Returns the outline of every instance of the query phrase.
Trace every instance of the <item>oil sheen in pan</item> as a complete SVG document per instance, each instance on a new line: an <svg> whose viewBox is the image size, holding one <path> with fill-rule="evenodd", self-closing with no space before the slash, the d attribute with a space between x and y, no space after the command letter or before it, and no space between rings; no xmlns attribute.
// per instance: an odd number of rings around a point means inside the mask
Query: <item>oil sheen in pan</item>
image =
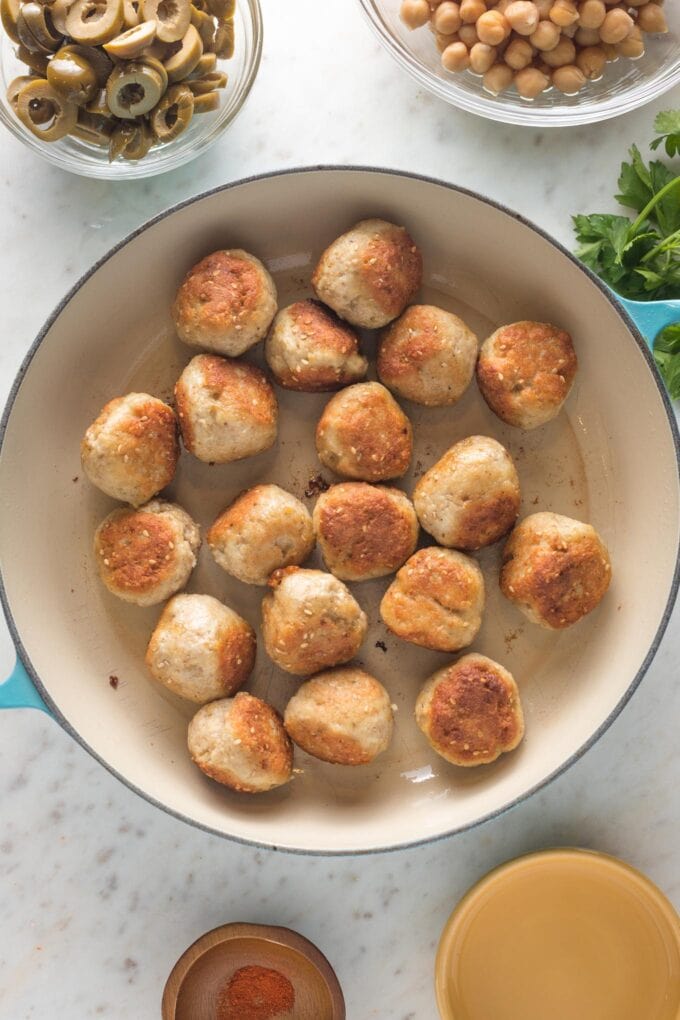
<svg viewBox="0 0 680 1020"><path fill-rule="evenodd" d="M452 408L427 409L404 401L415 430L414 458L407 476L395 483L410 494L417 479L456 441L474 433L493 436L509 448L517 465L523 492L522 516L543 508L587 520L591 517L588 477L601 480L600 505L607 495L607 465L585 465L580 446L586 429L603 429L591 408L586 419L578 403L578 378L565 411L549 425L527 433L506 426L488 410L473 382L460 402ZM395 796L394 774L429 788L440 780L443 795L478 782L487 770L462 770L449 767L431 751L414 723L413 706L422 680L452 657L411 646L390 635L379 618L378 606L390 578L350 586L370 619L369 633L357 659L386 685L397 708L395 734L391 748L372 765L346 770L320 763L298 751L295 762L303 771L295 780L313 794L341 805L369 808L372 797ZM303 496L311 478L320 473L330 482L337 480L318 463L314 443L315 424L329 396L293 393L276 388L280 406L279 442L273 450L237 464L208 466L184 454L168 496L183 505L205 530L219 512L245 488L263 482L275 482L301 498L311 510L314 500ZM498 660L513 672L521 689L527 724L527 740L544 715L558 713L562 697L574 697L574 686L579 684L578 661L593 632L588 622L580 626L578 635L548 632L528 623L500 594L497 581L502 543L477 554L486 580L487 600L483 626L473 648ZM444 307L461 316L482 340L499 324L529 315L529 309L514 308L510 298L490 293L484 282L435 266L418 300ZM170 401L174 382L193 353L175 338L167 311L159 309L157 318L146 322L137 344L139 355L126 377L117 381L121 391L145 390ZM187 590L209 593L235 607L259 631L259 608L264 589L244 585L219 569L204 546ZM147 683L143 661L145 647L160 610L141 610L118 602L107 607L119 639L139 662L139 673L130 682ZM247 688L282 709L300 681L278 670L268 659L260 642L256 667ZM311 295L309 256L301 255L279 271L273 266L281 306ZM158 693L188 719L195 709L160 689ZM488 767L501 773L512 765L511 755ZM373 359L376 339L366 334L363 351ZM245 357L264 366L261 344ZM323 566L317 552L309 565ZM420 545L432 544L424 533ZM375 379L374 361L368 374Z"/></svg>

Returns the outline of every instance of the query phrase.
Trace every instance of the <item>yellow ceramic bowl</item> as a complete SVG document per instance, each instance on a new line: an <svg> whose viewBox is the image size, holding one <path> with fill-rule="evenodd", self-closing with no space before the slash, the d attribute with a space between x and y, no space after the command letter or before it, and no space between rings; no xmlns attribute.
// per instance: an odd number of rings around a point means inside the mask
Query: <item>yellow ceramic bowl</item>
<svg viewBox="0 0 680 1020"><path fill-rule="evenodd" d="M528 855L499 867L474 886L457 906L442 934L436 961L436 993L442 1020L680 1020L680 919L671 904L644 875L613 857L585 850L556 849Z"/></svg>

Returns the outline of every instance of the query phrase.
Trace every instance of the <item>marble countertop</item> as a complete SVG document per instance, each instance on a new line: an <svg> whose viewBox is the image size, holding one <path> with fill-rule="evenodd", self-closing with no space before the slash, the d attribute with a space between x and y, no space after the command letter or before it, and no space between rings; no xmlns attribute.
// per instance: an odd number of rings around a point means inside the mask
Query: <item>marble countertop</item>
<svg viewBox="0 0 680 1020"><path fill-rule="evenodd" d="M229 920L267 921L296 928L318 944L336 968L347 998L349 1020L434 1020L433 955L442 925L462 891L489 868L519 853L550 845L578 844L618 854L648 874L680 904L680 808L676 721L680 710L680 613L676 612L656 660L629 706L596 746L549 788L496 821L430 847L360 859L310 859L256 851L192 829L148 805L122 786L44 715L28 710L0 714L0 1020L112 1018L138 1020L158 1017L161 988L176 958L200 933ZM618 166L631 140L647 145L654 111L680 102L680 94L609 124L554 133L498 126L457 111L419 90L377 45L355 3L348 0L315 0L263 0L266 34L263 65L251 98L231 131L201 159L162 178L114 185L64 175L38 160L5 132L0 140L0 245L4 299L0 307L0 397L3 401L20 360L51 308L84 270L137 224L173 203L228 180L276 168L323 163L357 163L417 171L465 185L507 203L569 244L571 212L610 208ZM3 622L0 632L0 674L9 672L14 653ZM322 97L323 109L310 110L310 96Z"/></svg>

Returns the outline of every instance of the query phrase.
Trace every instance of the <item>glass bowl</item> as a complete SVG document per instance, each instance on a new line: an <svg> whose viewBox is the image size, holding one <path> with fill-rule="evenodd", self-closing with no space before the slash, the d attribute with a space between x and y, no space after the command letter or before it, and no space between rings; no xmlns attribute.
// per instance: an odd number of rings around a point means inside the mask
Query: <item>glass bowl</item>
<svg viewBox="0 0 680 1020"><path fill-rule="evenodd" d="M680 83L680 2L673 0L664 7L670 32L663 36L648 36L645 56L636 60L622 58L607 65L603 78L596 82L591 82L576 96L566 96L553 88L531 101L522 99L514 89L495 97L483 89L481 77L470 72L450 73L442 68L433 33L426 27L410 32L399 18L400 0L358 0L373 29L386 49L420 85L447 102L488 119L527 126L560 127L593 123L621 115L649 102Z"/></svg>
<svg viewBox="0 0 680 1020"><path fill-rule="evenodd" d="M140 161L117 159L110 164L107 150L71 136L54 143L44 142L32 135L17 118L6 97L7 86L16 76L27 73L25 65L16 58L14 45L1 28L2 43L0 47L0 120L20 141L49 162L65 170L88 177L119 180L148 177L176 168L193 159L217 140L239 113L252 87L260 64L263 32L259 0L237 0L235 18L235 33L236 43L234 55L230 60L218 60L218 67L229 76L226 88L220 91L220 107L214 112L195 116L186 131L173 141L155 147Z"/></svg>

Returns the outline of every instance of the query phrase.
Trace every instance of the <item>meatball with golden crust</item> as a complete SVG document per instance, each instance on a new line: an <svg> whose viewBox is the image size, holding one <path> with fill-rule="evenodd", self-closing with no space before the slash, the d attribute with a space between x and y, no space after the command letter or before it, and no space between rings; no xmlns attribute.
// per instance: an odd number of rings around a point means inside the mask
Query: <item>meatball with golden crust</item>
<svg viewBox="0 0 680 1020"><path fill-rule="evenodd" d="M246 621L231 609L211 596L199 594L181 594L175 596L166 604L148 644L145 661L153 678L175 693L187 699L201 704L233 694L247 679L254 667L256 651L256 639L254 631Z"/></svg>
<svg viewBox="0 0 680 1020"><path fill-rule="evenodd" d="M277 310L277 294L274 282L263 264L254 256L240 249L216 251L200 261L188 272L178 290L172 309L173 320L180 339L188 345L231 357L239 356L265 336Z"/></svg>
<svg viewBox="0 0 680 1020"><path fill-rule="evenodd" d="M485 597L484 579L478 564L471 558L455 550L436 547L429 547L415 552L399 571L381 601L380 612L383 621L392 632L402 639L433 650L454 652L470 645L480 629Z"/></svg>
<svg viewBox="0 0 680 1020"><path fill-rule="evenodd" d="M272 660L283 670L298 675L306 675L346 662L354 656L364 639L367 628L367 617L346 586L334 576L326 572L295 567L288 567L274 572L269 581L272 591L265 596L262 603L262 634L267 652Z"/></svg>
<svg viewBox="0 0 680 1020"><path fill-rule="evenodd" d="M563 629L577 622L596 608L604 596L611 582L611 566L607 548L592 526L556 513L540 512L528 516L514 529L504 548L500 582L501 591L532 621L548 629Z"/></svg>
<svg viewBox="0 0 680 1020"><path fill-rule="evenodd" d="M175 387L175 397L182 437L185 447L200 460L210 463L226 463L253 456L270 448L276 440L278 421L278 407L272 386L260 369L248 363L204 354L195 356L184 369Z"/></svg>
<svg viewBox="0 0 680 1020"><path fill-rule="evenodd" d="M415 711L417 723L434 750L452 764L466 767L492 763L502 754L517 748L524 734L524 721L518 688L511 674L501 665L482 655L472 653L437 671L427 680L418 697Z"/></svg>
<svg viewBox="0 0 680 1020"><path fill-rule="evenodd" d="M471 436L455 444L418 480L413 497L416 512L422 526L440 545L467 550L474 550L495 543L512 528L519 514L520 502L520 487L516 468L508 451L493 438L482 436Z"/></svg>
<svg viewBox="0 0 680 1020"><path fill-rule="evenodd" d="M434 306L414 304L386 329L381 338L378 352L377 369L381 382L400 396L426 406L453 405L459 400L469 385L474 373L478 344L476 336L457 315Z"/></svg>
<svg viewBox="0 0 680 1020"><path fill-rule="evenodd" d="M419 524L412 503L402 490L359 482L348 482L335 485L319 497L313 512L314 530L327 568L340 579L348 581L362 581L387 575L398 569L414 551L418 542Z"/></svg>
<svg viewBox="0 0 680 1020"><path fill-rule="evenodd" d="M482 345L477 365L477 379L481 393L491 410L506 423L524 430L530 430L545 424L557 415L568 396L577 371L577 359L570 334L548 323L522 321L498 328Z"/></svg>
<svg viewBox="0 0 680 1020"><path fill-rule="evenodd" d="M160 400L146 393L131 393L108 402L86 432L81 444L81 462L88 479L96 486L112 498L138 506L148 501L172 481L179 456L179 448L177 423L173 410Z"/></svg>
<svg viewBox="0 0 680 1020"><path fill-rule="evenodd" d="M356 326L366 328L380 328L398 316L413 299L422 283L422 254L405 228L380 219L369 219L360 222L333 242L323 253L312 277L312 285L318 298L333 309L339 316Z"/></svg>
<svg viewBox="0 0 680 1020"><path fill-rule="evenodd" d="M265 344L265 357L275 379L284 388L306 392L320 392L334 390L365 378L368 362L360 353L358 339L353 329L317 301L305 300L292 304L277 314Z"/></svg>
<svg viewBox="0 0 680 1020"><path fill-rule="evenodd" d="M95 533L94 550L101 579L110 592L123 600L142 606L149 606L165 600L185 586L195 565L200 542L200 530L187 513L178 505L160 500L154 500L137 509L121 508L115 510L105 518Z"/></svg>
<svg viewBox="0 0 680 1020"><path fill-rule="evenodd" d="M188 730L188 749L194 763L210 778L238 792L263 793L287 783L292 777L293 747L279 714L267 703L245 692L238 692L235 697L214 701L200 708L190 722Z"/></svg>
<svg viewBox="0 0 680 1020"><path fill-rule="evenodd" d="M266 484L253 487L240 495L214 522L207 535L208 544L217 563L226 571L247 584L264 585L274 570L287 566L301 564L311 553L315 542L311 516L307 509L297 498L274 484Z"/></svg>
<svg viewBox="0 0 680 1020"><path fill-rule="evenodd" d="M284 715L284 725L289 735L297 745L309 754L323 761L335 764L354 766L370 763L389 746L393 729L393 712L388 692L375 678L363 670L355 667L341 667L321 673L302 684L288 703Z"/></svg>
<svg viewBox="0 0 680 1020"><path fill-rule="evenodd" d="M319 458L324 465L338 474L354 479L375 482L401 477L407 470L411 460L413 445L413 431L410 421L386 388L375 382L365 382L348 387L332 397L324 409L316 429L316 445Z"/></svg>

